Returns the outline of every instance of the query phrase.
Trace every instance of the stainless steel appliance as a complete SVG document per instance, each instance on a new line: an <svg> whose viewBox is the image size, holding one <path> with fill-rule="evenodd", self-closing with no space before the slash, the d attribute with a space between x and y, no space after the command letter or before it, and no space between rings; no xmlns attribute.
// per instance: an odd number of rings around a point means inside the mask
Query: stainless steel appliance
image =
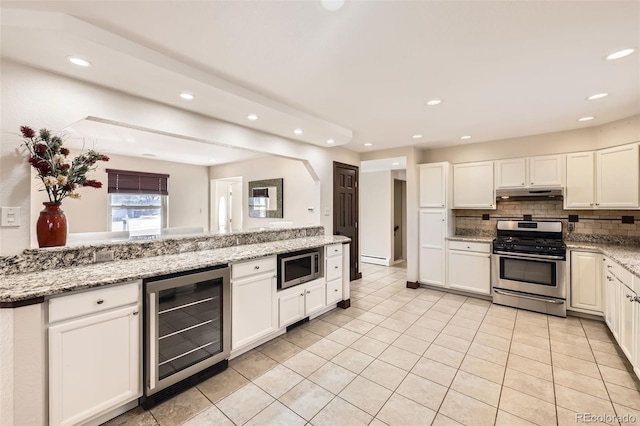
<svg viewBox="0 0 640 426"><path fill-rule="evenodd" d="M323 260L324 247L311 249L278 255L277 259L278 268L277 272L278 278L278 289L284 289L316 279L324 276Z"/></svg>
<svg viewBox="0 0 640 426"><path fill-rule="evenodd" d="M560 316L566 318L566 247L563 241L562 221L521 221L499 220L497 224L497 238L493 240L492 269L492 290L494 303Z"/></svg>
<svg viewBox="0 0 640 426"><path fill-rule="evenodd" d="M145 306L145 367L143 407L148 408L198 382L226 369L230 352L230 278L228 265L218 267L201 269L187 273L167 275L144 280Z"/></svg>

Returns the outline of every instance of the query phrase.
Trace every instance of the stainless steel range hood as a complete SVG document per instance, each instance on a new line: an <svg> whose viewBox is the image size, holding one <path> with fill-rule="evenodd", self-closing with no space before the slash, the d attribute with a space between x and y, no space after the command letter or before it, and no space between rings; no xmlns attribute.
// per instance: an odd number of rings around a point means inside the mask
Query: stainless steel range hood
<svg viewBox="0 0 640 426"><path fill-rule="evenodd" d="M520 188L500 189L496 190L496 197L497 201L516 200L547 200L554 199L563 200L563 190L559 187L539 187L537 188Z"/></svg>

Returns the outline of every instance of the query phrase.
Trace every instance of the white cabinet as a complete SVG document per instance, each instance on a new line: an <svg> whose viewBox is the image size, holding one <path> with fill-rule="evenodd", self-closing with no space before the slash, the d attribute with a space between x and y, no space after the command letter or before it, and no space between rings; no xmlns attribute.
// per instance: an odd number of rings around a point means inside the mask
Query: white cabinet
<svg viewBox="0 0 640 426"><path fill-rule="evenodd" d="M342 244L334 244L326 247L325 256L326 260L325 273L327 283L326 286L326 304L327 306L335 304L343 300L343 285L344 265L343 252L344 252Z"/></svg>
<svg viewBox="0 0 640 426"><path fill-rule="evenodd" d="M494 183L494 167L493 162L480 162L474 163L457 164L453 166L453 209L465 208L470 209L495 209L496 205Z"/></svg>
<svg viewBox="0 0 640 426"><path fill-rule="evenodd" d="M562 155L553 155L549 156L543 156L502 160L495 162L496 188L539 187L560 187L563 182L563 177L562 170L563 164Z"/></svg>
<svg viewBox="0 0 640 426"><path fill-rule="evenodd" d="M54 425L72 425L94 419L141 396L141 321L140 308L141 282L136 282L118 286L53 298L49 302L49 424Z"/></svg>
<svg viewBox="0 0 640 426"><path fill-rule="evenodd" d="M637 333L640 332L640 328L637 324L636 306L640 306L635 302L637 295L625 282L620 282L620 289L621 296L620 303L620 338L619 342L621 348L629 360L633 363L636 358L636 350L635 341Z"/></svg>
<svg viewBox="0 0 640 426"><path fill-rule="evenodd" d="M597 151L596 168L597 174L596 187L596 206L600 208L637 208L639 205L639 156L637 144L633 144Z"/></svg>
<svg viewBox="0 0 640 426"><path fill-rule="evenodd" d="M591 152L567 154L566 165L566 188L564 205L566 209L634 209L640 207L640 158L637 144L632 144Z"/></svg>
<svg viewBox="0 0 640 426"><path fill-rule="evenodd" d="M583 310L598 314L603 312L602 263L602 256L597 253L577 251L572 251L570 260L571 262L571 278L570 304L572 308Z"/></svg>
<svg viewBox="0 0 640 426"><path fill-rule="evenodd" d="M276 256L270 257L232 265L231 269L232 279L231 286L232 314L231 341L231 349L236 350L241 347L256 341L277 330L277 316L275 303L276 287Z"/></svg>
<svg viewBox="0 0 640 426"><path fill-rule="evenodd" d="M448 287L471 292L485 294L491 294L490 277L490 243L477 243L455 242L449 242L448 261Z"/></svg>
<svg viewBox="0 0 640 426"><path fill-rule="evenodd" d="M447 190L449 178L449 174L450 166L448 162L443 162L439 163L432 163L419 165L419 172L420 208L443 208L447 206Z"/></svg>
<svg viewBox="0 0 640 426"><path fill-rule="evenodd" d="M420 244L419 255L419 281L426 284L444 286L445 284L445 240L447 229L447 212L444 210L421 210L419 222L419 240Z"/></svg>
<svg viewBox="0 0 640 426"><path fill-rule="evenodd" d="M565 209L588 209L596 207L594 198L595 190L594 184L595 182L595 159L594 152L583 152L579 153L566 154L566 185L564 201L564 205Z"/></svg>
<svg viewBox="0 0 640 426"><path fill-rule="evenodd" d="M550 156L540 156L528 158L528 185L531 187L557 187L563 185L563 175L562 171L563 165L563 155L552 155Z"/></svg>
<svg viewBox="0 0 640 426"><path fill-rule="evenodd" d="M496 161L495 164L496 188L504 188L525 187L527 184L527 175L526 158L515 158L517 159L512 159Z"/></svg>
<svg viewBox="0 0 640 426"><path fill-rule="evenodd" d="M299 285L279 292L278 297L279 318L278 316L279 327L283 327L291 324L315 313L319 311L326 306L326 284L324 279L320 279L308 283Z"/></svg>
<svg viewBox="0 0 640 426"><path fill-rule="evenodd" d="M615 338L618 339L619 331L619 282L610 270L605 268L610 262L607 258L603 258L605 266L603 274L604 295L605 299L604 312L605 321Z"/></svg>

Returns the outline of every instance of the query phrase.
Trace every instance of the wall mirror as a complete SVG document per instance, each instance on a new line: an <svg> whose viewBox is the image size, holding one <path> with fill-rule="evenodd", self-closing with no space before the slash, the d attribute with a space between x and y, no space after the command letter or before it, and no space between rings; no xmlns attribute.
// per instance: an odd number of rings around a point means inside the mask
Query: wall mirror
<svg viewBox="0 0 640 426"><path fill-rule="evenodd" d="M249 217L256 218L283 218L283 178L278 179L272 179L248 182L248 187Z"/></svg>

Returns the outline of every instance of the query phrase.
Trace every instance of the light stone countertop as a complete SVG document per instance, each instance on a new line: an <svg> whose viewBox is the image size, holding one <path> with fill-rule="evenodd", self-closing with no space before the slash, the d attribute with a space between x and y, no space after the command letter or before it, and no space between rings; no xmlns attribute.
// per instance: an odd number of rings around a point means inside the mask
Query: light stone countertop
<svg viewBox="0 0 640 426"><path fill-rule="evenodd" d="M638 277L640 277L640 246L634 245L621 245L585 242L577 242L564 240L568 250L581 250L599 252L609 257L614 261Z"/></svg>
<svg viewBox="0 0 640 426"><path fill-rule="evenodd" d="M491 236L477 236L468 235L470 236L464 235L455 235L453 236L445 238L450 241L474 242L487 243L491 243L495 237Z"/></svg>
<svg viewBox="0 0 640 426"><path fill-rule="evenodd" d="M101 286L157 276L188 271L201 268L237 262L294 251L324 246L337 243L349 243L350 239L343 236L315 236L310 237L236 246L135 259L117 261L13 275L0 276L0 303L16 302Z"/></svg>

